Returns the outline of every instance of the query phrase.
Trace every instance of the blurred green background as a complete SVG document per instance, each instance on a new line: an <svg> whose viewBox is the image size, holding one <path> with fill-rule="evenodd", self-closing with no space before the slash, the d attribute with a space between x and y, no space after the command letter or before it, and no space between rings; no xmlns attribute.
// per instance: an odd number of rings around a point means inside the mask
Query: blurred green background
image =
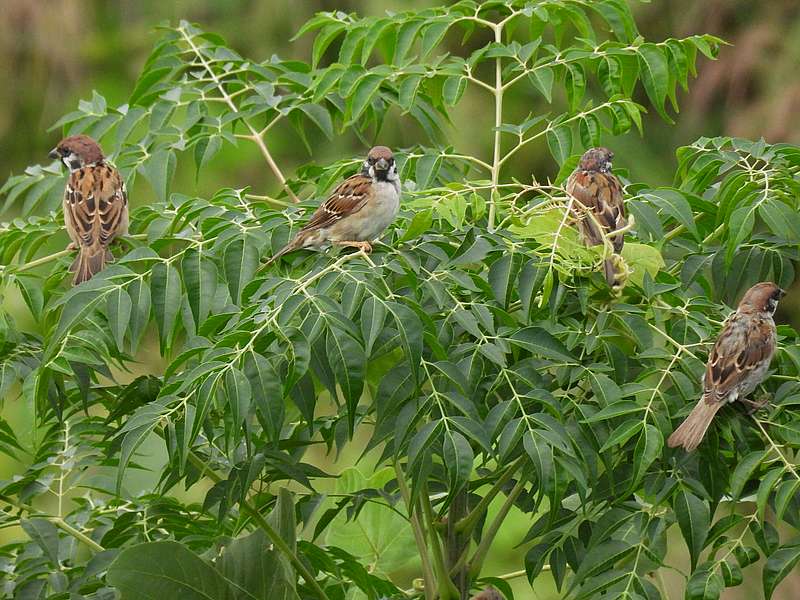
<svg viewBox="0 0 800 600"><path fill-rule="evenodd" d="M154 29L163 20L187 19L223 36L241 55L260 61L273 55L308 60L312 36L289 42L295 31L318 10L335 10L373 14L441 4L431 0L161 0L3 0L0 15L0 141L5 175L21 172L27 165L48 162L47 152L59 140L60 132L47 130L60 117L97 89L113 106L124 103L158 34ZM718 61L701 60L697 79L690 83L690 93L681 95L681 111L672 127L651 114L646 120L644 137L633 134L614 141L615 163L628 170L633 180L656 185L669 183L675 166L674 150L702 136L734 135L800 144L800 7L797 0L656 0L634 6L641 32L652 41L704 32L718 35L733 45L723 48ZM252 185L258 194L276 191L275 183L254 146L243 144L236 148L226 145L197 181L192 168L179 170L176 190L208 196L221 187ZM474 135L488 114L485 96L469 93L454 114L450 142L459 150L488 156L491 136ZM522 551L513 548L530 524L519 515L511 515L495 546L500 550L493 557L486 574L507 573L522 568ZM285 172L312 159L289 127L275 130L267 142ZM540 179L556 171L544 148L531 145L518 155L512 170L517 177L535 172ZM313 160L321 162L364 153L363 143L349 134L315 149ZM761 597L760 564L746 568L744 585L722 593L725 600ZM557 597L546 574L532 591L523 578L515 581L518 598L550 599ZM515 115L549 111L545 105L532 95L512 94L510 112ZM387 126L380 141L395 146L411 145L417 132L394 123ZM792 574L780 587L773 598L784 600L800 598L800 574ZM799 292L783 306L779 319L798 325ZM665 573L672 600L682 597L682 579L677 574ZM679 536L673 536L671 554L679 564L686 548ZM137 187L134 205L148 202L149 188ZM323 466L335 472L345 467L348 457ZM11 310L25 321L24 310L10 297ZM0 476L8 476L14 466L0 463ZM469 128L459 128L457 123L471 123Z"/></svg>

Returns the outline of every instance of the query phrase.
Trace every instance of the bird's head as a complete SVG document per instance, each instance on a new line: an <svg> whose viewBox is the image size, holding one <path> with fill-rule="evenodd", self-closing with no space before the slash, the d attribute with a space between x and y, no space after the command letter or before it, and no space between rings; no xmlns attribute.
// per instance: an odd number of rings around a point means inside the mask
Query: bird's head
<svg viewBox="0 0 800 600"><path fill-rule="evenodd" d="M739 304L739 308L749 309L774 314L780 300L784 296L786 292L774 283L770 282L759 282L746 291Z"/></svg>
<svg viewBox="0 0 800 600"><path fill-rule="evenodd" d="M584 171L590 171L606 173L611 171L612 165L612 161L614 157L614 153L609 149L602 147L598 147L587 150L580 159L579 168Z"/></svg>
<svg viewBox="0 0 800 600"><path fill-rule="evenodd" d="M379 181L393 181L397 179L398 175L395 160L392 152L388 147L382 146L375 146L369 152L361 170L364 175Z"/></svg>
<svg viewBox="0 0 800 600"><path fill-rule="evenodd" d="M63 138L49 154L49 158L61 160L71 172L87 165L99 163L104 160L104 156L100 147L96 141L90 137L85 135L76 135Z"/></svg>

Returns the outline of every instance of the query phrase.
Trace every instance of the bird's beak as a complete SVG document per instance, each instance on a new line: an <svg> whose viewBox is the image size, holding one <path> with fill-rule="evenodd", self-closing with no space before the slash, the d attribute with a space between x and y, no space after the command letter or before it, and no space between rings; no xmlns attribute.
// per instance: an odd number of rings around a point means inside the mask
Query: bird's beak
<svg viewBox="0 0 800 600"><path fill-rule="evenodd" d="M57 148L54 148L49 152L48 157L52 159L58 159L60 156Z"/></svg>
<svg viewBox="0 0 800 600"><path fill-rule="evenodd" d="M783 298L786 294L786 291L782 289L779 289L779 298Z"/></svg>
<svg viewBox="0 0 800 600"><path fill-rule="evenodd" d="M375 166L376 170L384 171L388 170L388 162L385 158L381 158L376 161Z"/></svg>

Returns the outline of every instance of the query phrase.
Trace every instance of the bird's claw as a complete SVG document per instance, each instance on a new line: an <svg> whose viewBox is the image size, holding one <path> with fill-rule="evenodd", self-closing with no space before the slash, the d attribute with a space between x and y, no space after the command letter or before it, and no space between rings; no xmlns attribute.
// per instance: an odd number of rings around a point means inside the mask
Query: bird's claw
<svg viewBox="0 0 800 600"><path fill-rule="evenodd" d="M367 241L341 241L334 244L347 247L354 247L363 252L367 254L372 253L372 245Z"/></svg>
<svg viewBox="0 0 800 600"><path fill-rule="evenodd" d="M754 400L746 399L742 400L747 407L747 414L751 415L755 413L759 410L765 407L769 404L771 400L771 396L765 393Z"/></svg>

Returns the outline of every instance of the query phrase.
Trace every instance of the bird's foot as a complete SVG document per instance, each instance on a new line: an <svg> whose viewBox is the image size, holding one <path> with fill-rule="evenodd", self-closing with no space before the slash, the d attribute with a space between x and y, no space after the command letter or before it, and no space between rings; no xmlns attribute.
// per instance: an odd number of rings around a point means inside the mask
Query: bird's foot
<svg viewBox="0 0 800 600"><path fill-rule="evenodd" d="M340 246L351 247L357 248L361 251L368 254L372 252L372 245L367 241L338 241L333 243Z"/></svg>
<svg viewBox="0 0 800 600"><path fill-rule="evenodd" d="M78 246L75 242L71 242L67 245L66 250L67 251L73 251L78 250Z"/></svg>
<svg viewBox="0 0 800 600"><path fill-rule="evenodd" d="M771 399L771 395L764 393L754 400L747 399L743 399L743 403L747 406L747 414L750 415L765 407L770 403Z"/></svg>

